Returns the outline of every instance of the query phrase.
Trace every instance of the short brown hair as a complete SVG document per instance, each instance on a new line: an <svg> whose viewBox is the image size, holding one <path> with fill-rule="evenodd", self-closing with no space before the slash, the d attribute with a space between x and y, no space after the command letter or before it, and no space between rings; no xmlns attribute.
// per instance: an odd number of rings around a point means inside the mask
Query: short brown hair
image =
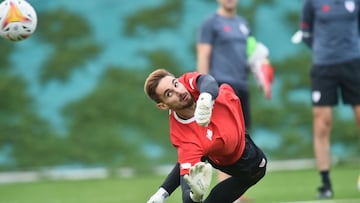
<svg viewBox="0 0 360 203"><path fill-rule="evenodd" d="M144 87L144 91L148 97L157 103L161 102L159 95L155 94L157 93L155 92L160 80L166 76L174 76L173 74L168 71L164 69L158 69L150 73L145 82Z"/></svg>

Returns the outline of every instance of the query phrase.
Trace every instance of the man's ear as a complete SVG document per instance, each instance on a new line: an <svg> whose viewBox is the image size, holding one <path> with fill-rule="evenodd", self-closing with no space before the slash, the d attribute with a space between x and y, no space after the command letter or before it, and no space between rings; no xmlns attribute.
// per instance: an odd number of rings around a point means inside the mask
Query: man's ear
<svg viewBox="0 0 360 203"><path fill-rule="evenodd" d="M158 108L164 110L168 110L169 109L168 105L165 104L161 102L160 102L156 104Z"/></svg>

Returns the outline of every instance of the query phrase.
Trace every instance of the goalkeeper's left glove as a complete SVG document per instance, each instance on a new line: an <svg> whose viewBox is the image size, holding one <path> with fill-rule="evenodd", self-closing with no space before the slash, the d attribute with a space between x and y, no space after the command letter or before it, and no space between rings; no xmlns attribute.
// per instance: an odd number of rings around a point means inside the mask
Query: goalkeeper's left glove
<svg viewBox="0 0 360 203"><path fill-rule="evenodd" d="M201 93L197 101L195 110L194 115L196 121L198 125L203 126L207 126L210 122L211 117L212 113L212 110L214 102L210 93L204 92L202 93Z"/></svg>
<svg viewBox="0 0 360 203"><path fill-rule="evenodd" d="M156 193L152 195L150 199L146 202L149 203L164 203L166 198L170 195L169 194L164 188L160 187Z"/></svg>
<svg viewBox="0 0 360 203"><path fill-rule="evenodd" d="M206 192L210 186L211 181L212 177L212 166L208 163L203 162L199 162L190 168L190 172L184 176L184 179L189 186L191 190L190 194L190 198L195 202L199 202L202 201L203 196Z"/></svg>

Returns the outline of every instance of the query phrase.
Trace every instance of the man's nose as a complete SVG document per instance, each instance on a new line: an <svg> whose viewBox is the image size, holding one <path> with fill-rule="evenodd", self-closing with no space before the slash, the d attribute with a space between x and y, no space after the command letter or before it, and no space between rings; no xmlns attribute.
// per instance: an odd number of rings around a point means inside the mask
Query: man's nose
<svg viewBox="0 0 360 203"><path fill-rule="evenodd" d="M177 97L181 98L182 92L181 92L177 90L174 92Z"/></svg>
<svg viewBox="0 0 360 203"><path fill-rule="evenodd" d="M175 89L174 92L178 97L179 95L180 97L181 93L179 90Z"/></svg>

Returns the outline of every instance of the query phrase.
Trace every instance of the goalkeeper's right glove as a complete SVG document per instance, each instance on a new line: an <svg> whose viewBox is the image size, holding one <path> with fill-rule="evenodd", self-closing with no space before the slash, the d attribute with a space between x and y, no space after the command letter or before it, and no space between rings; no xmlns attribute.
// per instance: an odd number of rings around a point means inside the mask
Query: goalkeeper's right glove
<svg viewBox="0 0 360 203"><path fill-rule="evenodd" d="M157 192L153 195L151 197L147 202L148 203L164 203L166 198L170 195L169 194L164 188L160 187Z"/></svg>
<svg viewBox="0 0 360 203"><path fill-rule="evenodd" d="M190 173L186 175L185 174L184 179L189 186L191 190L190 194L190 198L195 202L198 202L202 201L203 196L206 192L210 186L211 181L212 177L212 166L208 163L203 162L199 162L190 168Z"/></svg>
<svg viewBox="0 0 360 203"><path fill-rule="evenodd" d="M197 101L195 110L194 115L196 121L198 125L206 127L210 122L211 118L214 101L213 102L212 96L210 93L204 92L202 93L201 93Z"/></svg>

